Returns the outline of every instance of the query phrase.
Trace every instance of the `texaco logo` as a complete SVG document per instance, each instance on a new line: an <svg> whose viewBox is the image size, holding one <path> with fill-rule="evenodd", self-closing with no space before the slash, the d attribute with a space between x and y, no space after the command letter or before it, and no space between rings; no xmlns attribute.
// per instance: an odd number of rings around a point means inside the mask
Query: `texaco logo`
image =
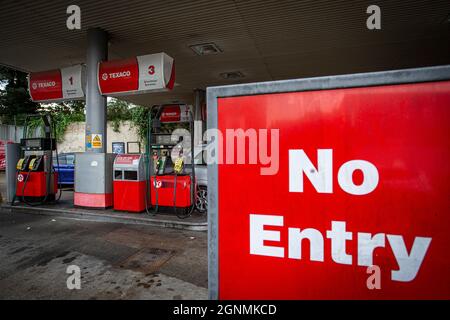
<svg viewBox="0 0 450 320"><path fill-rule="evenodd" d="M155 184L156 188L161 188L162 185L162 181L160 181L156 180Z"/></svg>
<svg viewBox="0 0 450 320"><path fill-rule="evenodd" d="M108 74L107 73L103 73L102 75L102 79L105 80L109 79L108 78Z"/></svg>
<svg viewBox="0 0 450 320"><path fill-rule="evenodd" d="M37 83L35 82L32 83L32 87L35 91L37 88Z"/></svg>
<svg viewBox="0 0 450 320"><path fill-rule="evenodd" d="M21 174L19 174L17 178L18 181L21 182L24 180L24 176Z"/></svg>

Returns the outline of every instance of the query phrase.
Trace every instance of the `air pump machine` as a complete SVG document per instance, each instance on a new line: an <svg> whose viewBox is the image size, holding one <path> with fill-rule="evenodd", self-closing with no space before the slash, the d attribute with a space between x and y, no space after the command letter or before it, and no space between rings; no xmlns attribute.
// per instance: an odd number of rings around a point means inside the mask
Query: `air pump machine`
<svg viewBox="0 0 450 320"><path fill-rule="evenodd" d="M145 161L146 155L138 153L139 154L119 154L115 157L113 167L113 204L114 210L119 211L135 212L136 213L145 211L146 184L145 167Z"/></svg>
<svg viewBox="0 0 450 320"><path fill-rule="evenodd" d="M20 158L16 166L17 173L16 178L16 191L14 203L16 199L30 205L36 205L54 201L56 193L58 192L57 174L53 168L53 151L57 151L56 140L54 136L53 124L50 115L32 115L26 117L23 137L20 142L21 154ZM27 138L27 132L28 128L27 124L30 119L35 117L42 118L44 125L44 130L45 136L38 138Z"/></svg>

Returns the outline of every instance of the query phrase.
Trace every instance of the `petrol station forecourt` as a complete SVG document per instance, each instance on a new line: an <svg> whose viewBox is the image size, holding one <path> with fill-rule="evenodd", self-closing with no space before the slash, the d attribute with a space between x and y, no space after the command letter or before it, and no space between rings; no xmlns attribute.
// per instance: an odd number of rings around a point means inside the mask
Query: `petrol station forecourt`
<svg viewBox="0 0 450 320"><path fill-rule="evenodd" d="M344 5L320 0L312 8L301 2L275 3L213 1L208 3L152 4L137 0L124 6L114 0L106 6L79 0L80 27L68 28L78 9L55 3L33 3L20 15L21 27L13 30L13 19L21 12L18 4L7 3L4 10L5 32L0 38L6 49L0 51L0 65L27 73L30 100L39 104L85 101L85 124L81 151L74 152L73 187L60 184L65 168L60 162L54 119L47 113L27 115L22 136L5 143L6 169L0 180L2 196L0 240L3 244L0 282L1 298L35 299L202 299L224 300L449 299L449 258L442 255L449 242L448 191L450 174L447 167L450 90L449 4L442 0L432 4L419 0L381 5L381 27L369 23L372 11L357 1ZM107 118L108 97L144 106L145 136L133 151L130 140L110 141ZM70 289L65 271L71 264L81 267L83 289ZM16 287L28 276L42 273L44 277ZM32 133L32 121L43 121L40 134ZM64 232L68 235L46 240L45 234ZM325 14L329 25L319 24Z"/></svg>

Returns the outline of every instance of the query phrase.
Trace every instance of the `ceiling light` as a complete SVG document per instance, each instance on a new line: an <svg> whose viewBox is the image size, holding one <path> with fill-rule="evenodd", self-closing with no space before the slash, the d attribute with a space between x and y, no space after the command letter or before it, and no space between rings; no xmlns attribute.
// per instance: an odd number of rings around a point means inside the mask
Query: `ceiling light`
<svg viewBox="0 0 450 320"><path fill-rule="evenodd" d="M222 51L216 44L211 42L212 43L206 43L193 45L189 46L196 54L201 56L205 55L216 54L223 52Z"/></svg>
<svg viewBox="0 0 450 320"><path fill-rule="evenodd" d="M238 71L231 71L233 72L228 72L220 73L220 76L225 79L230 80L237 79L245 77L245 76L242 72Z"/></svg>

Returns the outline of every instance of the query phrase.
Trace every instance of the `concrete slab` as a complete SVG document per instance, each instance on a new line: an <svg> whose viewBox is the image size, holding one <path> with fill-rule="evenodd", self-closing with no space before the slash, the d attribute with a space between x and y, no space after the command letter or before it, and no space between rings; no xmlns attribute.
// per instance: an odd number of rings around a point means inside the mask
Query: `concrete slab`
<svg viewBox="0 0 450 320"><path fill-rule="evenodd" d="M199 232L130 224L108 223L101 223L64 217L4 212L0 212L0 299L207 299L207 235L203 232ZM71 265L77 265L81 271L81 289L68 290L66 282L69 276L66 268ZM171 252L154 262L153 258L141 252L155 254L157 259L159 252ZM136 264L126 264L125 261L134 261Z"/></svg>
<svg viewBox="0 0 450 320"><path fill-rule="evenodd" d="M207 223L206 218L195 216L185 219L180 219L173 215L164 215L160 214L154 215L150 215L142 213L138 214L124 213L119 213L109 209L107 210L103 210L72 208L67 208L61 207L56 204L51 207L49 205L32 207L27 205L17 204L13 206L9 204L2 204L1 207L3 211L22 213L27 213L54 216L65 216L72 219L107 222L131 224L137 224L168 228L181 229L195 231L207 231Z"/></svg>
<svg viewBox="0 0 450 320"><path fill-rule="evenodd" d="M24 213L29 213L43 215L60 216L91 221L98 221L118 223L147 225L151 226L198 231L207 231L208 222L206 214L201 214L194 210L190 217L181 219L176 216L173 211L169 208L157 214L137 213L131 213L116 211L112 209L99 209L77 208L73 206L73 190L63 190L61 198L57 203L35 206L31 206L18 202L13 206L7 203L2 203L0 207L5 211ZM4 173L0 173L0 193L6 194L5 178Z"/></svg>

